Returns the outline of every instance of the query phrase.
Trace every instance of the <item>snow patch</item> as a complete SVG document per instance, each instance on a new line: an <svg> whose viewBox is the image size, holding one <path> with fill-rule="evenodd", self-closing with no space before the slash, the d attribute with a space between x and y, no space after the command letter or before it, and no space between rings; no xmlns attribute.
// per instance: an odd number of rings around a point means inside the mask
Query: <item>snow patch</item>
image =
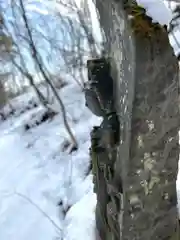
<svg viewBox="0 0 180 240"><path fill-rule="evenodd" d="M165 4L163 0L137 0L138 5L144 7L142 8L146 9L146 14L153 19L153 22L157 22L162 25L167 25L168 27L172 19L172 12Z"/></svg>

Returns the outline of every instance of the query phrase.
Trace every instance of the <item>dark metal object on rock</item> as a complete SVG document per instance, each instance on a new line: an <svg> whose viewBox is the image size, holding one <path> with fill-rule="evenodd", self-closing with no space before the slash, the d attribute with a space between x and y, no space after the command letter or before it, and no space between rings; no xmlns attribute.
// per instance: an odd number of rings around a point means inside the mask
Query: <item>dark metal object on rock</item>
<svg viewBox="0 0 180 240"><path fill-rule="evenodd" d="M113 80L111 76L111 71L109 61L109 59L101 58L99 59L88 60L87 64L88 72L88 82L85 87L85 92L86 106L97 116L103 117L101 125L97 127L94 127L91 133L91 145L90 154L92 163L94 191L97 195L96 218L96 225L99 235L102 240L111 239L109 236L115 236L114 240L118 240L120 235L118 223L118 215L114 214L114 210L120 207L121 196L118 192L122 192L122 183L118 181L114 173L115 164L117 156L117 148L119 140L120 128L119 119L115 109L113 97L114 96L113 85ZM109 235L104 234L104 229L107 229Z"/></svg>
<svg viewBox="0 0 180 240"><path fill-rule="evenodd" d="M85 84L85 92L86 106L97 116L103 116L113 111L114 111L113 96L113 80L110 74L110 66L109 61L104 58L99 58L101 59L97 59L89 60L87 61L88 75L88 83Z"/></svg>

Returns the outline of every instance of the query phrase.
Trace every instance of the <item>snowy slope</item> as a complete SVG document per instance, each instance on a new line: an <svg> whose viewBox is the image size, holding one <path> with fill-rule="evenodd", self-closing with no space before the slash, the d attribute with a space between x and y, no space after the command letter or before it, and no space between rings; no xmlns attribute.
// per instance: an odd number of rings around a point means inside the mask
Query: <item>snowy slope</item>
<svg viewBox="0 0 180 240"><path fill-rule="evenodd" d="M35 112L37 116L42 112L41 107L28 111L19 117L14 117L0 124L0 224L0 239L5 240L44 240L57 239L72 240L89 240L94 239L94 210L96 198L92 190L92 176L88 173L89 161L88 151L89 145L89 132L94 124L99 124L99 119L93 117L89 111L85 108L84 103L83 96L77 86L71 85L62 90L62 95L64 100L69 114L70 122L80 144L80 150L69 155L66 151L62 153L62 143L67 136L62 123L61 114L57 115L53 121L44 123L28 131L24 131L24 124L31 121L32 116ZM27 97L21 98L22 107L24 107L27 101ZM68 211L66 214L62 213Z"/></svg>
<svg viewBox="0 0 180 240"><path fill-rule="evenodd" d="M92 177L89 173L89 160L88 149L90 145L89 138L89 134L93 125L99 125L100 120L92 115L84 105L84 97L77 85L71 84L62 89L60 93L65 103L68 114L68 118L80 145L80 150L69 155L66 151L62 151L63 142L68 138L62 122L61 114L55 116L53 120L44 123L27 131L24 130L25 123L31 123L35 113L37 120L43 112L43 108L39 107L27 111L19 116L20 112L20 108L24 108L27 104L28 99L32 99L32 94L25 94L18 98L12 104L18 108L16 115L11 117L5 121L0 123L0 227L0 239L5 240L49 240L53 239L74 240L95 240L95 217L94 213L96 201L96 198L93 192ZM180 193L180 177L178 180L178 190Z"/></svg>

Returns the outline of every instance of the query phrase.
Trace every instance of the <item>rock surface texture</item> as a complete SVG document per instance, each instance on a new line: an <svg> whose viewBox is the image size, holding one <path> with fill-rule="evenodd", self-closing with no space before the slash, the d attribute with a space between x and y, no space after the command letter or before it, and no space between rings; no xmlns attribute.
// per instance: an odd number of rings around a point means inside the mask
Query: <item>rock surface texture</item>
<svg viewBox="0 0 180 240"><path fill-rule="evenodd" d="M114 89L113 94L115 101L114 105L118 116L120 129L118 141L111 145L106 142L103 149L94 148L99 140L92 132L92 141L91 156L96 165L94 169L95 181L95 187L98 198L96 213L97 229L102 240L176 240L180 239L178 223L176 185L179 155L179 138L178 134L180 118L179 109L179 70L177 60L170 45L166 28L152 23L151 19L145 15L145 11L134 3L129 5L114 0L104 1L97 0L96 4L99 11L101 24L107 38L105 45L107 50L105 55L111 59L111 75L114 82ZM104 124L101 128L100 139L104 134ZM99 155L105 162L100 165ZM106 78L103 83L106 84Z"/></svg>

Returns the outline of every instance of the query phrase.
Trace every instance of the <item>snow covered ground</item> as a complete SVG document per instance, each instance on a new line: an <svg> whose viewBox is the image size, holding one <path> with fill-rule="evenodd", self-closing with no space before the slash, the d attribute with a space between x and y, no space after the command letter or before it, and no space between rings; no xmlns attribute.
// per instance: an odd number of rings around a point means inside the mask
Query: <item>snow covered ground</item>
<svg viewBox="0 0 180 240"><path fill-rule="evenodd" d="M24 130L25 124L31 122L34 114L36 114L36 118L42 114L43 110L39 107L28 111L16 117L14 116L0 124L0 240L48 240L53 239L76 240L89 240L94 239L94 209L96 202L96 198L92 190L92 176L88 173L89 163L88 149L89 147L89 134L90 130L94 124L99 124L100 120L95 117L85 108L83 95L77 85L70 85L61 90L61 94L65 103L67 109L69 121L79 142L80 148L77 152L70 154L66 151L62 151L63 142L68 139L62 121L61 114L55 116L53 120L42 124L27 131ZM16 106L20 108L26 106L28 99L32 96L24 95L15 102Z"/></svg>
<svg viewBox="0 0 180 240"><path fill-rule="evenodd" d="M92 177L89 173L89 160L88 149L90 145L89 138L89 133L93 125L99 125L100 119L92 115L89 110L85 107L83 94L77 84L70 84L60 90L60 94L65 104L68 115L68 119L78 141L80 147L78 151L71 154L66 150L63 151L63 144L68 138L62 122L61 114L56 115L53 120L47 121L26 131L24 125L34 122L40 118L45 111L39 106L27 111L23 111L32 97L32 93L25 94L15 99L12 103L17 109L16 113L6 120L0 123L0 239L3 240L61 240L95 240L95 224L94 213L96 201L96 197L93 192ZM179 192L180 190L180 179L179 181ZM33 101L37 100L33 98Z"/></svg>
<svg viewBox="0 0 180 240"><path fill-rule="evenodd" d="M89 139L89 133L93 125L99 125L100 119L94 117L84 105L84 98L82 92L76 84L72 84L63 88L60 92L61 96L64 101L68 114L68 119L76 136L80 146L79 150L71 154L63 150L63 142L68 139L62 121L61 114L55 116L52 121L47 121L26 131L24 127L27 123L31 123L35 119L40 118L44 111L40 106L22 113L22 109L28 105L27 102L32 98L32 94L25 94L11 103L17 108L17 112L7 120L0 123L0 240L56 240L60 239L67 240L95 240L95 223L94 214L96 198L93 192L92 177L89 173L89 160L88 149L90 144Z"/></svg>

